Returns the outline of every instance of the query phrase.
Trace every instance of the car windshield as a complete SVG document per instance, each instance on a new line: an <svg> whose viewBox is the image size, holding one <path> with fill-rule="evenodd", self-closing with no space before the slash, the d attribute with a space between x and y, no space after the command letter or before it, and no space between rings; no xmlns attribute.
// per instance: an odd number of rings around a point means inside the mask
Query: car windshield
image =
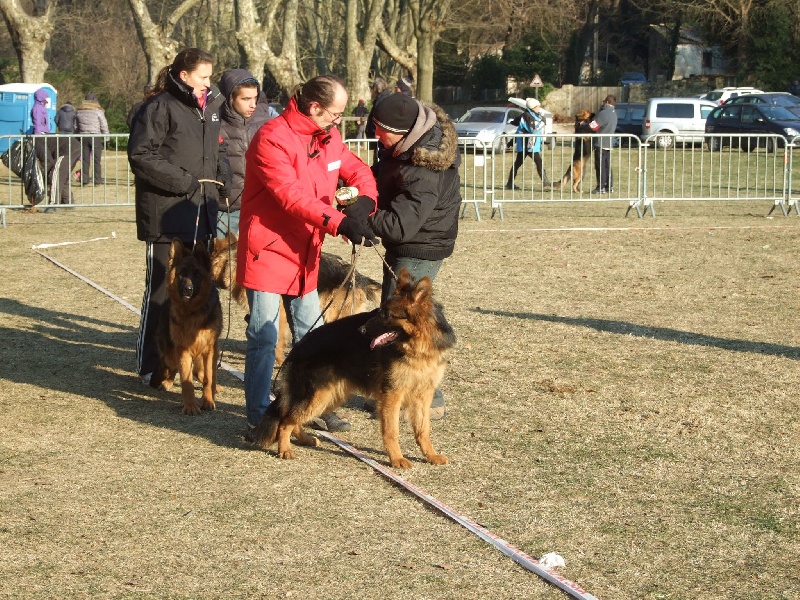
<svg viewBox="0 0 800 600"><path fill-rule="evenodd" d="M765 117L770 121L798 121L800 118L789 110L781 106L770 106L760 105L761 110Z"/></svg>
<svg viewBox="0 0 800 600"><path fill-rule="evenodd" d="M720 99L724 93L720 92L710 92L705 95L704 99L706 99L712 101L716 101Z"/></svg>
<svg viewBox="0 0 800 600"><path fill-rule="evenodd" d="M774 96L768 99L769 102L780 107L791 107L800 104L800 99L795 96L787 94L787 95Z"/></svg>
<svg viewBox="0 0 800 600"><path fill-rule="evenodd" d="M500 111L476 110L470 110L458 120L461 123L504 123L504 112Z"/></svg>

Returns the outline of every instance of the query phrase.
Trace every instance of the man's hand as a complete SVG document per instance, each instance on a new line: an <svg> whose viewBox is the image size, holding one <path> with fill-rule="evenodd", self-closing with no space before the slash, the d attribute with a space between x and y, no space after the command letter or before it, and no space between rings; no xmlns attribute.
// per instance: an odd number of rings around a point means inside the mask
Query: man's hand
<svg viewBox="0 0 800 600"><path fill-rule="evenodd" d="M354 218L360 221L366 221L367 217L376 209L376 201L367 196L363 195L358 197L354 203L344 208L342 212L348 217Z"/></svg>
<svg viewBox="0 0 800 600"><path fill-rule="evenodd" d="M349 217L345 217L338 227L337 234L344 236L350 240L353 244L360 245L362 244L368 247L378 243L378 239L365 222Z"/></svg>

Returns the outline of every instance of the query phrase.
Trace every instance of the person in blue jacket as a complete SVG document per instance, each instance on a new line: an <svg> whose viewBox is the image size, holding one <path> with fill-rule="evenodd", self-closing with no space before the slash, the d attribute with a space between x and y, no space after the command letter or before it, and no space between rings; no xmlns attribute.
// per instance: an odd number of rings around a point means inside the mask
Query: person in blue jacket
<svg viewBox="0 0 800 600"><path fill-rule="evenodd" d="M533 137L516 137L516 156L514 164L511 169L505 188L511 190L520 188L515 183L515 177L526 156L532 156L538 173L542 180L543 186L549 186L541 155L542 144L545 122L544 118L541 114L541 104L536 98L527 98L526 103L526 109L521 116L516 132L518 134L540 134Z"/></svg>

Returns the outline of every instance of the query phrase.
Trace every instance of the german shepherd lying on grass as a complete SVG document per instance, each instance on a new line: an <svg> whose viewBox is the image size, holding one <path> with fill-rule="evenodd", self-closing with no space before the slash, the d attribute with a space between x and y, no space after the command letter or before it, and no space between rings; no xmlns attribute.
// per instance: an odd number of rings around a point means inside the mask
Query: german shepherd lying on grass
<svg viewBox="0 0 800 600"><path fill-rule="evenodd" d="M381 284L356 271L356 292L351 292L349 280L342 285L349 272L349 265L341 258L333 254L322 252L318 280L318 292L321 310L328 308L324 315L324 321L329 322L343 316L365 312L370 307L378 304L381 293ZM231 289L231 294L240 305L247 307L247 299L243 288L235 282L235 266L238 240L234 237L230 236L222 239L216 239L212 255L212 272L218 286L223 289ZM281 365L292 342L292 335L283 303L281 303L278 342L276 349L276 365Z"/></svg>
<svg viewBox="0 0 800 600"><path fill-rule="evenodd" d="M575 138L575 143L572 163L565 173L561 180L553 183L552 187L558 189L572 181L572 190L575 194L579 192L579 186L584 172L591 156L592 149L591 144L591 138L587 135L594 133L590 126L591 121L593 120L595 115L586 110L581 110L575 115L575 134L585 134L583 137Z"/></svg>
<svg viewBox="0 0 800 600"><path fill-rule="evenodd" d="M214 410L219 349L218 341L222 328L222 310L216 286L211 274L211 259L202 243L197 243L194 252L187 250L179 239L173 239L170 250L169 266L167 274L168 294L158 325L157 335L160 363L149 384L156 389L170 390L176 373L180 373L183 414L198 415L203 410ZM202 403L198 409L195 398L193 375L203 384Z"/></svg>
<svg viewBox="0 0 800 600"><path fill-rule="evenodd" d="M265 450L278 441L278 455L284 459L295 458L289 436L294 435L299 445L319 446L319 440L303 431L302 425L317 416L344 403L352 393L361 393L375 400L384 443L391 465L397 468L410 468L412 463L403 456L398 441L400 412L404 407L420 450L431 464L446 464L448 459L434 450L430 440L430 406L434 391L441 381L447 364L447 353L455 343L455 335L444 316L441 306L433 300L431 280L425 276L415 284L407 271L402 269L395 293L378 310L341 318L309 332L292 349L283 365L276 395L250 441Z"/></svg>

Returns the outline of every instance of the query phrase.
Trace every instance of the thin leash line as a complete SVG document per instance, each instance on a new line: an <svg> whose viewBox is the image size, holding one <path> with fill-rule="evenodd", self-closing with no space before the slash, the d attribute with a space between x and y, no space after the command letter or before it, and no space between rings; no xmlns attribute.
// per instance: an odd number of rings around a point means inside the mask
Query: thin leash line
<svg viewBox="0 0 800 600"><path fill-rule="evenodd" d="M227 210L227 231L226 236L229 240L227 247L228 258L227 269L227 275L228 279L227 286L228 291L227 316L227 327L224 342L229 341L232 313L233 278L231 268L230 268L232 256L230 237L230 207L229 198L225 197L225 201ZM218 363L218 368L222 363L225 350L220 347L220 353Z"/></svg>

